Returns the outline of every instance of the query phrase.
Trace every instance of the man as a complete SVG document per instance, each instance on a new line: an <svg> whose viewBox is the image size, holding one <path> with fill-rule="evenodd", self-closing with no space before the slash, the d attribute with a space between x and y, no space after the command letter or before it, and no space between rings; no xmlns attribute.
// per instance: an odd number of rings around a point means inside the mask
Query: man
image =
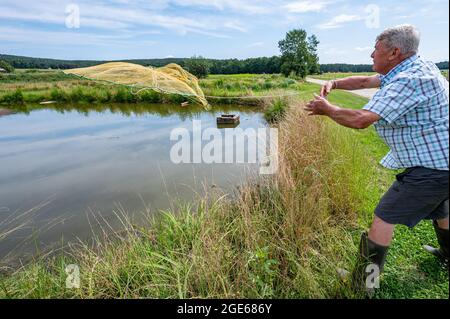
<svg viewBox="0 0 450 319"><path fill-rule="evenodd" d="M407 169L396 176L396 180L380 201L375 210L375 216L369 232L362 235L360 245L360 258L365 261L365 266L354 270L353 274L364 280L368 276L365 272L367 264L375 264L382 271L388 248L391 242L395 224L402 224L412 228L423 219L431 219L440 245L438 249L427 246L423 248L440 258L448 260L449 252L449 120L449 87L448 82L433 63L425 61L417 55L420 38L419 33L415 27L410 25L402 25L385 30L377 37L374 51L371 56L373 60L373 70L379 74L372 76L355 76L327 82L321 89L321 96L317 96L305 106L310 115L326 115L341 125L351 128L362 129L374 124L378 134L390 148L390 152L382 159L381 164L388 169ZM362 110L340 108L329 103L325 97L334 89L350 90L379 87L381 88Z"/></svg>

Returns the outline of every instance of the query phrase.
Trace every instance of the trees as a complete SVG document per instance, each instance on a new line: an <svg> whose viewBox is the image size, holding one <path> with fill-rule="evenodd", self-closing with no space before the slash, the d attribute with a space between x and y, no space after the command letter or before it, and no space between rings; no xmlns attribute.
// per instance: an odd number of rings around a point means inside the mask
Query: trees
<svg viewBox="0 0 450 319"><path fill-rule="evenodd" d="M14 69L10 64L3 60L0 60L0 68L4 69L7 73L11 73L14 72Z"/></svg>
<svg viewBox="0 0 450 319"><path fill-rule="evenodd" d="M317 51L317 45L320 43L315 35L308 37L306 31L302 29L295 29L288 32L285 39L278 42L282 56L281 57L281 72L286 76L293 74L302 78L309 74L318 73L319 69Z"/></svg>
<svg viewBox="0 0 450 319"><path fill-rule="evenodd" d="M209 73L210 65L208 61L202 57L200 56L193 56L193 57L186 61L185 64L187 71L194 75L198 78L206 78Z"/></svg>
<svg viewBox="0 0 450 319"><path fill-rule="evenodd" d="M287 57L273 56L271 57L264 57L250 58L242 60L234 59L226 59L222 60L214 59L205 59L200 57L200 62L206 62L210 73L215 74L234 74L239 73L270 74L279 73L283 70L285 75L290 75L291 71L291 60ZM85 67L101 64L109 61L79 60L58 60L17 56L0 54L0 59L16 68L44 68L61 69ZM320 72L372 72L372 65L366 64L351 64L338 63L334 64L320 64ZM167 58L163 59L148 59L120 60L126 62L134 63L146 66L160 67L171 63L175 63L187 68L187 66L192 59L184 58ZM310 53L305 63L311 67L308 68L308 74L319 72L318 58L316 52L317 45L319 42L315 36L306 37L305 33L306 50ZM435 64L441 69L448 69L449 61L445 61Z"/></svg>

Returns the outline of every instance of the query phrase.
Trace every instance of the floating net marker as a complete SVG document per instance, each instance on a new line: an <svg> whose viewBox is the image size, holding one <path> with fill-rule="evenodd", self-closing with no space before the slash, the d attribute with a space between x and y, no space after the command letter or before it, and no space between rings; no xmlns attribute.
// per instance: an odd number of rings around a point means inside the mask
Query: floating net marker
<svg viewBox="0 0 450 319"><path fill-rule="evenodd" d="M208 109L209 105L198 83L198 79L178 65L173 63L159 68L146 67L132 63L120 62L111 62L90 67L67 70L63 73L76 75L86 79L105 82L122 85L138 89L137 94L144 90L153 90L165 94L176 94L181 95L193 100Z"/></svg>

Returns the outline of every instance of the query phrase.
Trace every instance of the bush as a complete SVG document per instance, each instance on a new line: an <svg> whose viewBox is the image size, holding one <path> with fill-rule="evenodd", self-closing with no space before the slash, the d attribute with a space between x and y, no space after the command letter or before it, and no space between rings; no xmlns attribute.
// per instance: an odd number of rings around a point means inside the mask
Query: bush
<svg viewBox="0 0 450 319"><path fill-rule="evenodd" d="M5 61L4 60L0 60L0 68L4 69L7 73L13 73L14 71L14 67Z"/></svg>
<svg viewBox="0 0 450 319"><path fill-rule="evenodd" d="M288 102L287 101L282 99L283 98L277 98L272 102L266 110L264 114L265 119L269 122L276 122L281 119L284 115L288 106Z"/></svg>
<svg viewBox="0 0 450 319"><path fill-rule="evenodd" d="M114 97L114 102L122 103L131 102L135 101L135 98L129 90L123 87L119 87Z"/></svg>
<svg viewBox="0 0 450 319"><path fill-rule="evenodd" d="M4 95L2 100L0 101L7 104L23 104L24 102L24 97L22 92L20 89L16 89L14 92Z"/></svg>
<svg viewBox="0 0 450 319"><path fill-rule="evenodd" d="M67 97L65 93L61 90L57 88L53 88L50 94L51 100L60 102L67 101Z"/></svg>
<svg viewBox="0 0 450 319"><path fill-rule="evenodd" d="M140 100L145 102L154 103L161 103L162 101L161 95L158 93L152 90L143 90L139 95Z"/></svg>
<svg viewBox="0 0 450 319"><path fill-rule="evenodd" d="M194 75L198 78L205 78L208 76L210 68L209 64L205 58L193 56L191 59L187 60L185 66L188 71L189 72Z"/></svg>

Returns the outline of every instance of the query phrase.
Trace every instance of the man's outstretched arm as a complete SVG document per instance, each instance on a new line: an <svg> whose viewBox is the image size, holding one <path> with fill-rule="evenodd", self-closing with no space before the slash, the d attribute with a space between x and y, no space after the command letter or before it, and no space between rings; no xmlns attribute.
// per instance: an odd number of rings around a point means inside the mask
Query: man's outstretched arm
<svg viewBox="0 0 450 319"><path fill-rule="evenodd" d="M329 117L339 124L349 128L362 129L366 128L381 118L379 115L373 112L365 110L358 110L342 108L335 106L328 102L325 98L315 95L314 100L310 101L305 107L305 109L308 113L308 115L324 115Z"/></svg>
<svg viewBox="0 0 450 319"><path fill-rule="evenodd" d="M325 97L334 89L352 90L372 88L377 88L381 86L381 81L379 75L374 75L372 76L353 76L345 78L328 81L322 86L321 91L321 96Z"/></svg>

